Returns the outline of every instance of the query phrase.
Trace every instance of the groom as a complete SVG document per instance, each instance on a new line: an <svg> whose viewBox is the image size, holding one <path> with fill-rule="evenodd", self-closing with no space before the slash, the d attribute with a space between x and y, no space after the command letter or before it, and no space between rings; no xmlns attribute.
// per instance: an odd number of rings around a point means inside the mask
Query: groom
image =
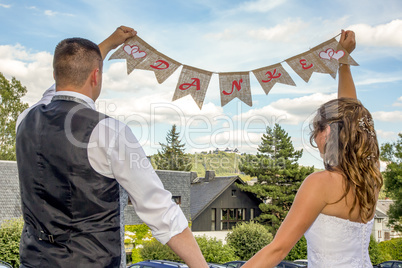
<svg viewBox="0 0 402 268"><path fill-rule="evenodd" d="M95 101L101 93L103 60L109 51L121 44L128 38L135 36L136 32L128 27L121 26L109 37L98 46L89 40L78 38L71 38L61 41L55 49L53 65L54 70L55 86L46 91L41 101L21 114L17 122L16 146L24 224L20 245L20 253L21 267L69 267L85 268L118 267L123 266L121 250L121 214L119 184L127 191L138 215L151 229L155 238L172 248L190 267L208 267L188 226L188 222L180 208L171 199L171 194L165 189L151 166L145 167L130 164L129 160L134 155L139 159L145 159L146 155L128 126L95 110Z"/></svg>

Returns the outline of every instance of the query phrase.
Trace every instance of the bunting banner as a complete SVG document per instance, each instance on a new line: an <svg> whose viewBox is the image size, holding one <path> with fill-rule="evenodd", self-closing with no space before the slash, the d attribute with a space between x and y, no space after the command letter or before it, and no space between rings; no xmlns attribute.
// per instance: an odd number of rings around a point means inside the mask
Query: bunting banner
<svg viewBox="0 0 402 268"><path fill-rule="evenodd" d="M173 101L186 96L191 95L199 108L202 109L206 94L212 75L215 73L219 74L219 82L221 101L221 106L224 106L235 98L239 99L249 106L252 106L252 101L250 81L250 73L252 71L267 96L276 83L280 83L292 86L297 86L289 74L283 67L282 63L278 63L246 72L214 72L204 70L182 64L161 53L148 44L138 36L129 39L113 53L109 59L126 59L127 71L129 75L133 70L138 69L146 70L154 72L158 83L162 83L172 75L179 67L183 66L180 75L172 100ZM350 55L339 43L335 37L305 52L287 59L285 61L301 79L308 83L311 77L314 72L331 75L335 80L340 63L359 66Z"/></svg>

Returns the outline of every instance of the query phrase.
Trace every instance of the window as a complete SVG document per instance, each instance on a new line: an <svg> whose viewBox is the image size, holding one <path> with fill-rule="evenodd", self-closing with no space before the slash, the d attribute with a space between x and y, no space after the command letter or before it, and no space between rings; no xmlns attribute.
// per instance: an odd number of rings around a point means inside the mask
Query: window
<svg viewBox="0 0 402 268"><path fill-rule="evenodd" d="M234 197L236 197L236 190L232 190L231 192L231 196Z"/></svg>
<svg viewBox="0 0 402 268"><path fill-rule="evenodd" d="M172 201L179 205L180 207L181 203L181 196L172 196Z"/></svg>
<svg viewBox="0 0 402 268"><path fill-rule="evenodd" d="M377 221L377 223L381 223L382 219L378 218Z"/></svg>
<svg viewBox="0 0 402 268"><path fill-rule="evenodd" d="M379 230L378 233L378 238L381 238L382 237L381 232L381 230Z"/></svg>
<svg viewBox="0 0 402 268"><path fill-rule="evenodd" d="M255 216L255 210L256 209L252 208L250 210L250 220L253 220Z"/></svg>
<svg viewBox="0 0 402 268"><path fill-rule="evenodd" d="M236 208L228 208L224 209L221 209L221 230L229 230L233 228L237 223L245 220L245 217L246 209Z"/></svg>
<svg viewBox="0 0 402 268"><path fill-rule="evenodd" d="M216 229L216 210L217 209L213 208L211 210L211 231L215 231Z"/></svg>

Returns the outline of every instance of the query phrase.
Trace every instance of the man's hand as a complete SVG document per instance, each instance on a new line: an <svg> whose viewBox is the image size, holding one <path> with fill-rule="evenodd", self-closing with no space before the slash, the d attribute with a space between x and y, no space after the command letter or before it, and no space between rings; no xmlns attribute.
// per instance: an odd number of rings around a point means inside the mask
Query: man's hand
<svg viewBox="0 0 402 268"><path fill-rule="evenodd" d="M107 38L101 43L98 45L100 49L102 55L102 59L105 59L106 56L110 50L114 49L118 46L125 42L128 38L134 37L137 33L133 28L128 27L124 26L120 26Z"/></svg>
<svg viewBox="0 0 402 268"><path fill-rule="evenodd" d="M339 42L342 47L350 54L355 49L356 45L355 34L354 32L349 30L347 31L342 30L340 40Z"/></svg>

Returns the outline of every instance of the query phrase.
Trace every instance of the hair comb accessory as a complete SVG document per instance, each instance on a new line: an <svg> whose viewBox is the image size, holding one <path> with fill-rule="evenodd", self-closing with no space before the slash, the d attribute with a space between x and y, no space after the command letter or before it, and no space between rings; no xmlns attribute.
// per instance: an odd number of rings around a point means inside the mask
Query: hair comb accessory
<svg viewBox="0 0 402 268"><path fill-rule="evenodd" d="M376 136L374 131L369 129L374 127L374 123L372 118L368 118L367 116L363 116L357 121L359 121L358 125L364 130L368 132L372 137Z"/></svg>

